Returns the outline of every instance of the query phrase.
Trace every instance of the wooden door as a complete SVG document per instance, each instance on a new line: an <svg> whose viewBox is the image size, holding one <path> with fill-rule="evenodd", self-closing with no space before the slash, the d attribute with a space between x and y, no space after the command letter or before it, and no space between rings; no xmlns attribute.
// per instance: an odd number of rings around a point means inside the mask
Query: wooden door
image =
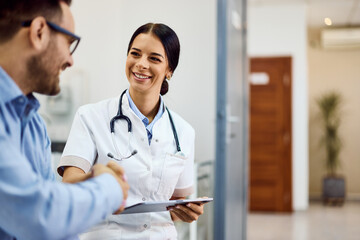
<svg viewBox="0 0 360 240"><path fill-rule="evenodd" d="M268 211L287 212L292 211L292 189L291 126L291 57L277 57L275 58L251 58L250 61L250 200L250 210L255 211Z"/></svg>

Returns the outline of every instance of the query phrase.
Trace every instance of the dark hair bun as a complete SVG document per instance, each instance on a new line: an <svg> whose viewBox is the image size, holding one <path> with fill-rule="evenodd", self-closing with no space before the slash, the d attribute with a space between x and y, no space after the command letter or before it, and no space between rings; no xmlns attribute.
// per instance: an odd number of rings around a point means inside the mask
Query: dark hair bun
<svg viewBox="0 0 360 240"><path fill-rule="evenodd" d="M169 87L168 83L166 79L164 79L162 83L160 93L162 96L166 94L168 91Z"/></svg>

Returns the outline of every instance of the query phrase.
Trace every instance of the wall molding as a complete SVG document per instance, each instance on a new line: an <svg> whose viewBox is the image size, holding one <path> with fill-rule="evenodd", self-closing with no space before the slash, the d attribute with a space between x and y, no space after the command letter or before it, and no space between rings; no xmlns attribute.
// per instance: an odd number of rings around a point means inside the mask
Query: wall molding
<svg viewBox="0 0 360 240"><path fill-rule="evenodd" d="M346 193L345 197L346 201L360 201L360 193ZM315 192L313 193L309 193L309 201L321 201L321 199L322 201L321 192Z"/></svg>

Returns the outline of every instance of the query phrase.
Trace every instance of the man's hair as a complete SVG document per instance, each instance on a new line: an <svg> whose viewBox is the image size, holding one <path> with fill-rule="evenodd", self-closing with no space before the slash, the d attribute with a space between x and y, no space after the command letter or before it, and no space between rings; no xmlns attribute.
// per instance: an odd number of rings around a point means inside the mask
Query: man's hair
<svg viewBox="0 0 360 240"><path fill-rule="evenodd" d="M62 10L61 12L60 2L63 2L70 6L72 0L0 0L0 43L3 43L9 40L19 31L22 26L23 21L31 20L38 16L42 16L46 19L50 21L60 21L62 16Z"/></svg>

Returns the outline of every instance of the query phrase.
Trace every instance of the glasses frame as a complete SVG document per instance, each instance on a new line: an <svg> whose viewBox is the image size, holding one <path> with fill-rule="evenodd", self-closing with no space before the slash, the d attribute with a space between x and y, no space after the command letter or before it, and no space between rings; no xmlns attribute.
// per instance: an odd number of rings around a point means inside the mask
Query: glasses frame
<svg viewBox="0 0 360 240"><path fill-rule="evenodd" d="M74 53L77 47L78 46L81 39L82 38L69 31L52 22L46 20L47 25L53 30L71 37L72 38L76 41L74 49L69 53L72 55ZM26 20L28 21L23 21L21 25L24 27L30 27L31 24L33 20Z"/></svg>

